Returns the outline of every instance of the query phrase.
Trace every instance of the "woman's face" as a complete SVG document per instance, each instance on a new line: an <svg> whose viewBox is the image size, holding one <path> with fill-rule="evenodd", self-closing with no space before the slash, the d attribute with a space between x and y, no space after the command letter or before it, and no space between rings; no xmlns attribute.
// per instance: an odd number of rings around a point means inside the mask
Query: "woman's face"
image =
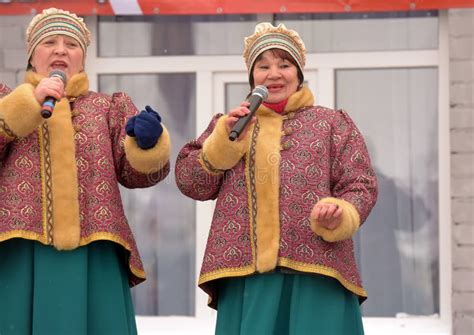
<svg viewBox="0 0 474 335"><path fill-rule="evenodd" d="M268 97L266 102L273 103L277 103L283 101L295 92L296 92L299 84L297 67L288 60L275 56L271 50L264 51L259 60L255 62L253 69L254 86L263 85L268 88Z"/></svg>
<svg viewBox="0 0 474 335"><path fill-rule="evenodd" d="M54 35L45 38L36 46L31 57L30 64L35 68L36 72L47 77L52 70L60 70L64 72L68 79L72 76L82 71L84 67L84 54L80 45L75 39L64 35Z"/></svg>

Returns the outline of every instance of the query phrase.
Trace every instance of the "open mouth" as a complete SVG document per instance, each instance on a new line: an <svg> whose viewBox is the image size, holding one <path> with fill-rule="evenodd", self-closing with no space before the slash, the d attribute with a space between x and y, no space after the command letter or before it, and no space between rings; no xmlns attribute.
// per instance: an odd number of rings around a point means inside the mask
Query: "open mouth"
<svg viewBox="0 0 474 335"><path fill-rule="evenodd" d="M282 89L285 86L281 85L268 85L267 87L270 92L274 91L278 91Z"/></svg>
<svg viewBox="0 0 474 335"><path fill-rule="evenodd" d="M61 61L56 61L52 63L51 66L54 69L58 69L63 70L67 68L68 67L66 63Z"/></svg>

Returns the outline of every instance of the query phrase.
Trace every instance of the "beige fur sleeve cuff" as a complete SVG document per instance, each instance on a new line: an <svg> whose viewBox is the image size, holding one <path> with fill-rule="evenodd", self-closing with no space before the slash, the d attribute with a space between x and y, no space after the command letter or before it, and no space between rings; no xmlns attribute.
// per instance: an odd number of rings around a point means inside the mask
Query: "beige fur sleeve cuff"
<svg viewBox="0 0 474 335"><path fill-rule="evenodd" d="M145 150L140 148L137 143L135 138L127 135L125 139L125 152L127 159L132 167L139 172L149 174L161 170L168 162L170 158L171 145L169 133L163 125L163 132L154 147Z"/></svg>
<svg viewBox="0 0 474 335"><path fill-rule="evenodd" d="M204 142L202 150L202 154L205 158L206 162L211 165L214 170L228 170L235 166L242 157L247 152L250 142L250 132L248 132L246 138L238 141L232 141L228 139L229 135L227 131L225 121L229 116L222 116L218 121L212 133Z"/></svg>
<svg viewBox="0 0 474 335"><path fill-rule="evenodd" d="M43 119L40 113L41 106L37 101L34 95L34 87L30 84L22 84L15 89L11 93L0 100L0 116L4 121L9 130L18 137L25 137L32 133L41 123Z"/></svg>
<svg viewBox="0 0 474 335"><path fill-rule="evenodd" d="M342 210L342 214L341 224L336 228L332 230L326 228L321 226L317 221L318 220L311 219L311 228L314 233L322 237L325 241L330 242L335 242L345 240L351 238L358 229L360 225L360 217L355 207L350 203L344 200L330 197L319 200L321 201L319 202L337 204Z"/></svg>

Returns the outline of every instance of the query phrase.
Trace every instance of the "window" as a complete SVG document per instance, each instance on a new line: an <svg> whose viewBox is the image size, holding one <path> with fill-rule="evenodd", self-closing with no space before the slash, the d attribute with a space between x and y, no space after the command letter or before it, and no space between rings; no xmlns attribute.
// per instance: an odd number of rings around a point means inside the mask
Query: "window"
<svg viewBox="0 0 474 335"><path fill-rule="evenodd" d="M379 185L379 195L377 203L360 232L356 235L358 263L369 298L362 306L364 316L393 317L400 314L425 315L439 314L438 211L438 117L437 94L437 70L432 68L415 68L413 69L337 70L336 76L337 108L346 108L364 135L377 173Z"/></svg>

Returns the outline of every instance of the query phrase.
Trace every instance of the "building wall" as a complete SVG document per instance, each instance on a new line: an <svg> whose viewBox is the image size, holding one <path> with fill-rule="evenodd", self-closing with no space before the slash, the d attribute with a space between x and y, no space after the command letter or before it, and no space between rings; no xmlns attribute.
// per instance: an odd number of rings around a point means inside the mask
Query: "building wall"
<svg viewBox="0 0 474 335"><path fill-rule="evenodd" d="M14 87L23 82L27 59L26 54L26 50L25 33L27 25L32 18L28 16L1 16L0 19L0 81L6 84L10 87Z"/></svg>
<svg viewBox="0 0 474 335"><path fill-rule="evenodd" d="M449 10L450 70L450 112L451 134L451 185L453 240L453 317L455 335L472 335L474 331L474 9ZM1 16L0 21L0 82L5 83L12 88L22 82L26 65L25 46L25 28L31 17L26 16Z"/></svg>
<svg viewBox="0 0 474 335"><path fill-rule="evenodd" d="M450 74L450 107L451 151L451 186L453 249L453 317L455 335L469 335L474 334L474 9L449 10Z"/></svg>

